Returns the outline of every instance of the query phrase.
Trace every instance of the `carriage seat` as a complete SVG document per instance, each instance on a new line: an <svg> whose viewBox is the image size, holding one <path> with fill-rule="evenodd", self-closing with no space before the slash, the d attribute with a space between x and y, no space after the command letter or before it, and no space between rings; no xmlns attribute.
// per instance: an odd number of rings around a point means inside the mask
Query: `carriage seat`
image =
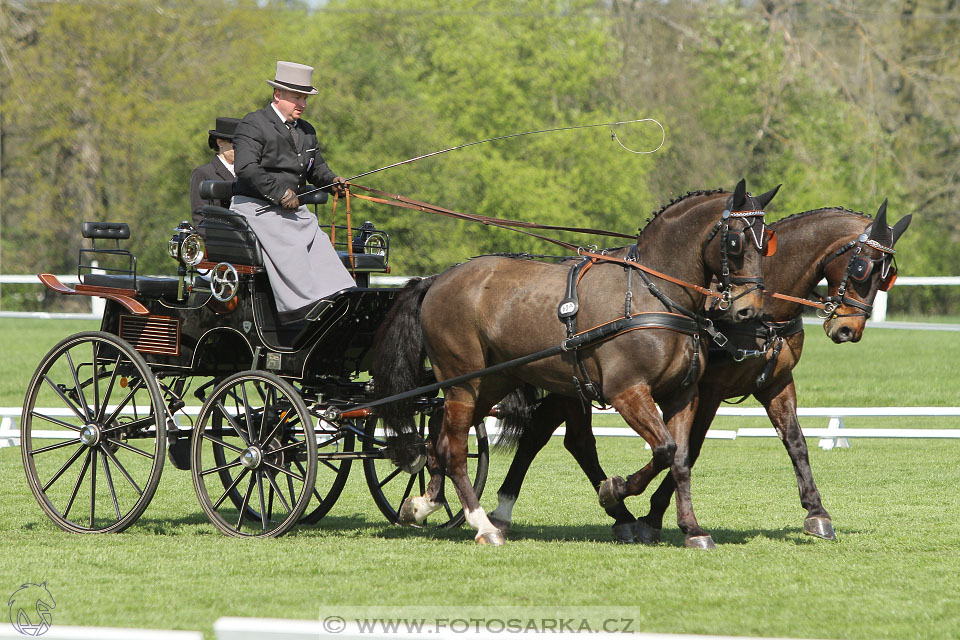
<svg viewBox="0 0 960 640"><path fill-rule="evenodd" d="M178 293L179 279L174 277L148 276L134 277L133 269L111 269L114 273L82 272L97 269L91 264L84 264L81 259L80 273L83 285L91 287L103 287L117 289L135 290L139 294L152 297L171 296L176 297ZM130 229L127 223L99 222L88 222L82 224L82 237L94 240L94 249L81 249L81 258L85 254L102 254L102 257L113 255L129 259L132 266L133 258L127 250L119 248L119 240L126 240L130 238ZM117 240L117 249L96 248L96 240Z"/></svg>
<svg viewBox="0 0 960 640"><path fill-rule="evenodd" d="M249 226L243 216L235 212L212 205L205 205L199 209L205 219L199 224L203 231L207 262L222 262L262 267L263 259L260 246L253 231ZM353 269L359 272L385 272L387 268L382 255L355 252L353 256ZM350 269L350 257L347 251L338 251L339 258L346 268Z"/></svg>
<svg viewBox="0 0 960 640"><path fill-rule="evenodd" d="M176 298L178 294L179 279L175 277L149 276L137 276L135 281L133 275L99 274L85 274L83 278L83 284L89 286L103 287L135 290L141 295L151 297L171 297Z"/></svg>

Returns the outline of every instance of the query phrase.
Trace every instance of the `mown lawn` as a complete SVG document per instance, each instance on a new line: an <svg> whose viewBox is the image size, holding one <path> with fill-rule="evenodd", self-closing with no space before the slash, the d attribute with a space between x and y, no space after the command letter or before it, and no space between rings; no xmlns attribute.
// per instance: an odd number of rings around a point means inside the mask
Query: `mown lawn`
<svg viewBox="0 0 960 640"><path fill-rule="evenodd" d="M802 535L803 518L791 465L776 439L708 440L692 481L699 522L715 536L716 552L684 550L682 535L668 517L662 544L651 548L611 544L608 522L587 482L555 438L534 465L516 508L511 542L499 549L478 547L467 529L443 532L388 526L373 503L357 465L338 504L317 527L301 527L280 539L245 541L222 537L203 517L187 474L168 465L154 501L139 522L120 535L82 536L61 532L43 515L26 486L18 449L0 449L0 599L26 582L46 582L57 602L53 624L121 626L202 630L211 638L213 621L224 615L310 619L369 606L384 615L457 617L467 612L554 612L562 617L627 618L633 631L833 638L954 638L960 636L960 464L960 441L856 440L850 449L823 452L809 439L813 471L840 538L832 543ZM859 345L833 346L816 327L809 327L805 356L797 374L801 402L808 406L957 405L960 333L869 330ZM91 327L89 323L0 321L0 405L18 405L36 362L63 335ZM638 440L600 438L600 457L609 473L632 473L650 457ZM495 451L483 505L490 509L510 456ZM848 426L956 426L952 420L865 420ZM645 512L644 496L627 502L637 516ZM725 419L719 428L736 428L735 419Z"/></svg>

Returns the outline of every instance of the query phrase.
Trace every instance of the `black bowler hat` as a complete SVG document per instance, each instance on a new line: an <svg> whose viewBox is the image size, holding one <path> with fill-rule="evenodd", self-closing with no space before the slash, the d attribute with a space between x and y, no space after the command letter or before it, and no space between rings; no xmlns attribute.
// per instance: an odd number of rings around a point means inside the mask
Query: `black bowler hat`
<svg viewBox="0 0 960 640"><path fill-rule="evenodd" d="M215 139L233 140L235 130L241 119L228 117L216 117L216 128L213 130L209 130L208 146L215 151L219 150Z"/></svg>

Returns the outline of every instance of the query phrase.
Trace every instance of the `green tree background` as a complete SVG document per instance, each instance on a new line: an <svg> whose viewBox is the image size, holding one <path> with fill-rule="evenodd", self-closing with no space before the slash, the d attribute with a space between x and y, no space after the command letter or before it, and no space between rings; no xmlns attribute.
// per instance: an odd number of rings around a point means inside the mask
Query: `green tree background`
<svg viewBox="0 0 960 640"><path fill-rule="evenodd" d="M633 233L659 205L690 190L732 186L743 176L754 193L784 184L768 214L773 219L811 208L836 205L872 213L888 198L891 221L915 213L913 225L898 247L903 275L952 275L960 272L958 99L960 95L960 4L954 0L752 0L705 2L690 0L331 0L328 4L243 0L99 0L56 2L0 0L0 205L3 273L74 270L83 220L129 221L141 273L171 273L164 243L177 222L189 218L188 185L191 168L209 160L206 138L216 116L241 116L267 102L276 59L312 64L320 93L308 103L306 118L318 128L323 153L336 172L348 176L458 144L523 131L653 117L666 127L666 145L654 155L628 154L603 127L523 137L470 147L367 177L362 184L473 213ZM391 232L393 273L426 274L488 251L556 252L554 247L521 235L412 212L357 203L354 215ZM958 296L945 287L900 289L890 303L913 312L954 313ZM623 144L634 149L655 148L660 130L649 124L618 127Z"/></svg>

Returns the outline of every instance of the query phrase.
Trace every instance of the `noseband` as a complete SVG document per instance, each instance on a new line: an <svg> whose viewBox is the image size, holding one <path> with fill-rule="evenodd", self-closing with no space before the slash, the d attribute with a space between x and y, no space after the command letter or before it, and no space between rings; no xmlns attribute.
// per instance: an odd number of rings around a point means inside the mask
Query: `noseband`
<svg viewBox="0 0 960 640"><path fill-rule="evenodd" d="M848 317L871 317L873 306L846 296L851 278L856 283L867 281L871 276L875 262L880 262L882 288L887 291L896 278L897 270L893 256L897 252L891 247L887 247L872 239L864 232L857 239L846 244L839 249L823 263L824 271L830 262L850 249L854 249L849 260L836 295L820 298L826 305L822 311L818 311L818 316L827 321L835 318ZM864 245L874 248L884 254L881 258L873 259L861 255ZM862 310L856 313L842 314L838 313L839 308L846 305Z"/></svg>
<svg viewBox="0 0 960 640"><path fill-rule="evenodd" d="M753 277L743 276L730 276L729 259L733 257L739 257L743 255L747 240L744 230L731 230L729 226L731 219L760 218L761 229L758 235L755 229L753 220L748 224L753 243L759 251L763 252L763 244L765 225L763 210L754 210L731 212L728 205L720 219L708 235L703 245L704 250L719 231L721 240L721 267L720 290L722 297L716 307L722 311L728 309L732 302L757 290L763 290L764 284L762 275ZM756 285L735 297L732 297L732 286L746 284Z"/></svg>

